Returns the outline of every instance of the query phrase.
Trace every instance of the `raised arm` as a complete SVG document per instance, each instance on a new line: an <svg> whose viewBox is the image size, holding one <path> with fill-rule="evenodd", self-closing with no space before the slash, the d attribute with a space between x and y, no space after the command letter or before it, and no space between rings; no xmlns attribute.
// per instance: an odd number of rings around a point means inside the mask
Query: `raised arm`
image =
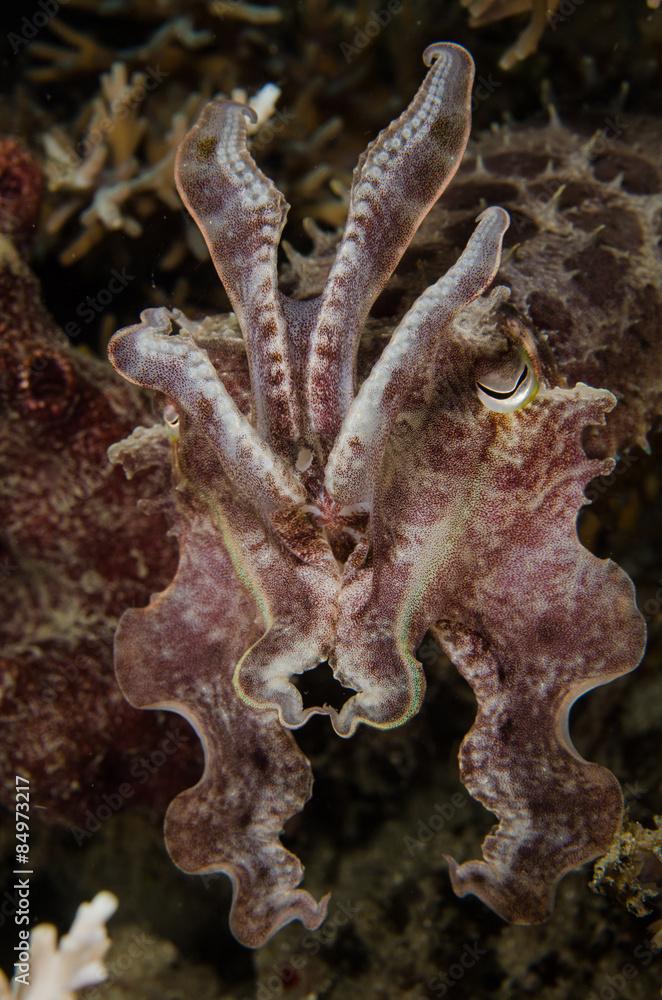
<svg viewBox="0 0 662 1000"><path fill-rule="evenodd" d="M217 101L209 103L178 149L175 172L178 191L205 239L216 269L236 314L246 343L258 432L278 453L290 455L299 435L300 420L292 380L291 348L278 294L277 263L278 246L289 207L283 196L258 168L248 150L246 120L254 114L248 106L228 101Z"/></svg>
<svg viewBox="0 0 662 1000"><path fill-rule="evenodd" d="M420 224L457 171L468 139L470 124L470 97L474 71L473 61L464 48L447 42L428 47L423 57L430 70L409 107L368 146L355 168L346 228L322 296L321 307L311 340L307 381L307 398L314 432L330 448L354 396L355 362L358 343L369 310L389 279Z"/></svg>

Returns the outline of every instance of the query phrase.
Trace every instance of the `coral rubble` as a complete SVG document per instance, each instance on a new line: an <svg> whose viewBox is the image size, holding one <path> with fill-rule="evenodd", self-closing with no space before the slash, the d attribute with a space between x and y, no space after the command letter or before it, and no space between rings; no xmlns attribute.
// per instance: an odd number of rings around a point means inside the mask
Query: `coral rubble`
<svg viewBox="0 0 662 1000"><path fill-rule="evenodd" d="M629 820L624 823L606 855L595 864L592 886L599 893L616 896L630 912L638 916L648 916L652 911L653 901L659 899L662 888L662 817L656 817L655 829L646 829L639 823ZM657 947L662 947L662 921L657 920Z"/></svg>

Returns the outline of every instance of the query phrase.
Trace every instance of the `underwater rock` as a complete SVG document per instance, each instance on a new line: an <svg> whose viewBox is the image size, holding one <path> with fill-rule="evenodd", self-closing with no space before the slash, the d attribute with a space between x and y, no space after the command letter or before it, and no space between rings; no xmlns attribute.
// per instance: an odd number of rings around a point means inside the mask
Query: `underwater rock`
<svg viewBox="0 0 662 1000"><path fill-rule="evenodd" d="M98 359L72 347L42 304L39 284L10 236L18 222L0 234L0 402L3 424L0 446L2 529L0 537L1 569L2 669L0 673L0 710L3 720L0 788L3 801L12 805L16 772L32 780L33 800L44 818L93 823L98 810L108 810L103 794L115 796L124 784L136 799L157 801L196 771L198 753L184 723L134 712L123 699L112 673L112 637L118 618L127 607L143 603L172 576L175 553L162 500L169 490L168 446L153 455L143 471L132 480L107 462L108 445L152 418L144 400ZM0 175L0 191L10 189L9 169L19 171L14 187L36 190L38 168L25 151L14 154ZM169 735L183 751L169 755L170 766L148 773L138 764L141 754L155 752ZM26 217L27 199L18 199L19 219ZM25 183L26 163L34 177Z"/></svg>

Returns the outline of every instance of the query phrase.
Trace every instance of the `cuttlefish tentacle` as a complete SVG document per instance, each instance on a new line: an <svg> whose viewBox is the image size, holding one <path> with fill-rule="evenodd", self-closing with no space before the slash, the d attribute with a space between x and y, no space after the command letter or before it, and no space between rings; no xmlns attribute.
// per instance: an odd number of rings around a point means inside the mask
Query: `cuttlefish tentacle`
<svg viewBox="0 0 662 1000"><path fill-rule="evenodd" d="M355 169L345 230L323 293L319 312L311 339L306 386L310 422L315 433L331 447L355 394L355 367L358 342L368 313L393 272L421 222L456 173L466 146L470 127L470 105L474 68L472 59L463 47L452 44L437 44L424 52L425 63L432 67L408 108L367 147Z"/></svg>
<svg viewBox="0 0 662 1000"><path fill-rule="evenodd" d="M508 212L496 207L482 212L475 231L457 262L447 273L417 299L396 329L389 343L353 401L327 462L325 482L329 494L341 505L363 503L370 508L376 478L389 434L416 377L431 359L430 355L436 341L458 313L490 286L499 267L503 237L509 224Z"/></svg>
<svg viewBox="0 0 662 1000"><path fill-rule="evenodd" d="M143 310L140 323L119 331L109 345L109 357L113 365L124 377L138 385L161 391L205 433L218 455L226 473L256 508L267 514L279 509L286 509L305 500L305 491L290 467L274 454L249 421L240 411L219 377L205 350L197 345L191 336L184 332L172 336L173 318L166 308Z"/></svg>
<svg viewBox="0 0 662 1000"><path fill-rule="evenodd" d="M216 101L209 104L181 144L176 159L175 177L179 193L207 243L214 264L236 314L245 340L258 430L277 452L290 456L299 437L301 420L292 375L294 364L278 290L277 260L278 248L289 206L274 184L260 171L248 150L246 120L252 113L248 106L228 101Z"/></svg>

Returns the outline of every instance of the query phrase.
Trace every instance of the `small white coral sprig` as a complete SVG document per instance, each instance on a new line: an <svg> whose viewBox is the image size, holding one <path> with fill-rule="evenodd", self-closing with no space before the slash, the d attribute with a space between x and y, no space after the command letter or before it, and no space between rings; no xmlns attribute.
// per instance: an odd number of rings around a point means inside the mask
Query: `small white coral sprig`
<svg viewBox="0 0 662 1000"><path fill-rule="evenodd" d="M101 891L89 902L84 902L79 906L70 931L57 942L57 930L52 924L40 924L32 930L30 938L30 963L29 982L21 982L16 978L10 983L0 970L0 1000L75 1000L75 991L104 981L107 977L107 969L103 961L111 943L106 931L106 924L117 908L117 898L109 891Z"/></svg>

